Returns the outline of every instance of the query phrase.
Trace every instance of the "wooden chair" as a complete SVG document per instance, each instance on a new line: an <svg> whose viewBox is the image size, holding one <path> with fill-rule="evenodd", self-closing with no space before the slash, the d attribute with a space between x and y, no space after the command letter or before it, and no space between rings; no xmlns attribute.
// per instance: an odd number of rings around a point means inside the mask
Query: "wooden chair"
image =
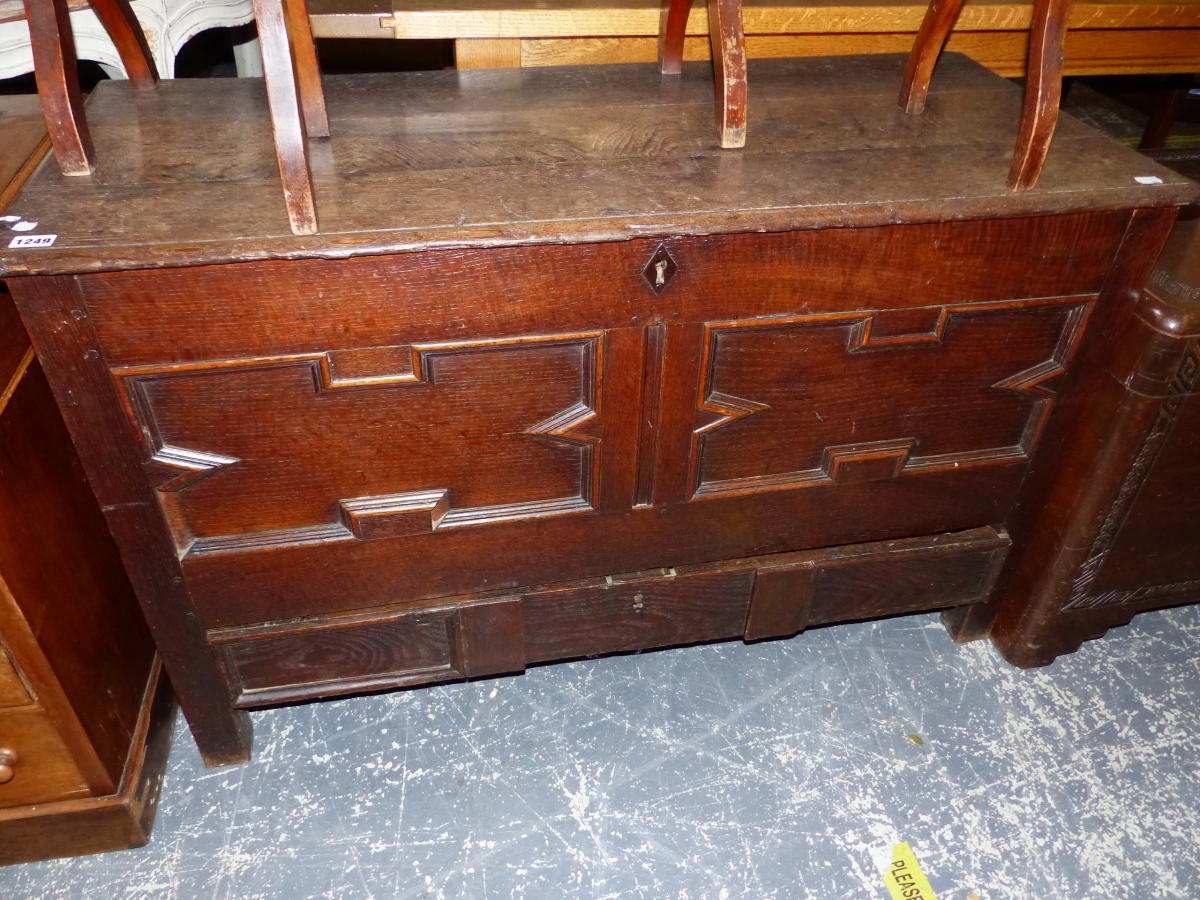
<svg viewBox="0 0 1200 900"><path fill-rule="evenodd" d="M707 0L711 50L715 77L716 109L721 148L743 148L746 138L746 116L747 94L746 53L741 0ZM662 0L659 40L659 63L664 75L679 75L681 71L685 31L693 0Z"/></svg>
<svg viewBox="0 0 1200 900"><path fill-rule="evenodd" d="M54 153L65 175L88 175L95 169L95 155L83 110L83 103L78 82L74 38L71 29L67 0L23 0L29 27L38 93ZM159 76L144 33L127 0L89 0L90 5L114 42L132 85L138 89L150 89L156 86Z"/></svg>
<svg viewBox="0 0 1200 900"><path fill-rule="evenodd" d="M295 234L315 234L317 226L305 136L321 137L329 134L314 43L305 0L253 0L261 44L273 132L291 228ZM55 155L65 175L88 175L95 169L95 154L86 121L78 82L74 40L70 25L67 0L23 0L30 31L39 96ZM127 0L88 0L113 41L133 86L138 89L155 88L159 77L143 31Z"/></svg>
<svg viewBox="0 0 1200 900"><path fill-rule="evenodd" d="M316 234L318 227L308 156L307 137L326 137L330 134L314 41L309 20L306 0L253 0L263 61L263 68L275 146L291 230L298 235Z"/></svg>
<svg viewBox="0 0 1200 900"><path fill-rule="evenodd" d="M1033 188L1040 174L1055 130L1061 96L1064 42L1071 0L1034 0L1023 112L1008 182L1011 189L1017 191ZM916 114L923 112L934 66L963 5L963 0L932 0L911 51L900 96L900 105L907 113Z"/></svg>
<svg viewBox="0 0 1200 900"><path fill-rule="evenodd" d="M1054 133L1061 94L1064 39L1071 0L1034 0L1024 109L1008 183L1014 191L1033 188L1040 173ZM717 95L717 114L721 147L733 148L744 147L746 122L746 58L744 33L741 17L741 0L708 0L709 25ZM907 113L918 114L924 109L933 69L965 0L932 0L912 49L903 82L900 103ZM662 0L659 58L662 74L680 74L686 25L692 0Z"/></svg>

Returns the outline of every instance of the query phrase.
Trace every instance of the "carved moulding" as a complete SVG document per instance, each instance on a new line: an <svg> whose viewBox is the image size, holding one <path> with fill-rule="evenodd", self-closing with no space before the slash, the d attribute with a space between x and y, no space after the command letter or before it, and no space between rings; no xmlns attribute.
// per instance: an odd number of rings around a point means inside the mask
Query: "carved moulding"
<svg viewBox="0 0 1200 900"><path fill-rule="evenodd" d="M1200 581L1150 586L1135 589L1092 592L1092 588L1107 558L1136 499L1169 437L1182 409L1200 378L1200 343L1193 339L1187 345L1180 363L1167 388L1167 392L1113 501L1098 533L1062 607L1063 611L1093 609L1110 605L1143 601L1200 591Z"/></svg>
<svg viewBox="0 0 1200 900"><path fill-rule="evenodd" d="M420 343L343 352L335 351L119 368L112 373L133 428L149 452L145 469L155 482L182 555L194 556L331 542L388 538L434 531L594 511L600 489L601 437L591 432L598 427L601 413L605 336L602 330L572 334ZM580 492L575 496L453 508L453 490L446 487L336 499L337 520L301 527L191 538L173 496L244 462L232 456L173 445L162 436L149 389L162 380L217 373L236 373L298 367L310 369L316 393L434 383L433 362L439 357L455 354L556 347L575 344L585 351L581 373L583 400L520 430L520 434L570 444L580 450ZM393 369L384 374L371 370L385 358Z"/></svg>
<svg viewBox="0 0 1200 900"><path fill-rule="evenodd" d="M943 306L929 309L933 322L927 330L900 334L879 334L876 324L880 311L810 315L706 323L703 359L690 458L690 481L693 500L891 478L906 474L1027 461L1050 415L1056 395L1049 382L1065 373L1077 347L1092 306L1093 295ZM702 470L706 443L713 434L734 422L770 410L770 404L720 390L716 355L720 339L726 335L770 330L838 327L846 330L845 354L884 353L905 350L935 349L944 344L950 324L963 317L992 313L1015 313L1058 306L1066 310L1052 355L981 388L1026 395L1032 402L1019 439L1008 446L980 447L951 453L921 454L919 435L899 434L884 439L824 445L817 466L772 474L704 480Z"/></svg>

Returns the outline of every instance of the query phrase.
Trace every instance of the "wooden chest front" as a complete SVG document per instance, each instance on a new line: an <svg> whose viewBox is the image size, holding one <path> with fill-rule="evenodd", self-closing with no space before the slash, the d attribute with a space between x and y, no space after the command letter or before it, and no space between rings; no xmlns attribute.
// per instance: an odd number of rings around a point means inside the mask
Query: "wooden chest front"
<svg viewBox="0 0 1200 900"><path fill-rule="evenodd" d="M77 283L127 421L120 439L135 448L169 527L202 622L250 682L237 692L295 689L296 673L269 675L246 642L284 621L625 573L1002 525L1011 504L1127 223L1129 213L1099 213L996 221L411 254L342 261L275 262L84 276ZM394 635L413 659L381 662L381 671L341 672L335 653L312 652L302 682L316 684L433 669L449 659L447 631L439 624ZM733 578L713 610L692 630L665 637L663 644L742 635L751 591ZM592 639L533 649L533 612L526 610L527 655L514 650L508 664L617 649L599 616ZM979 555L980 572L990 571L990 546ZM902 611L904 600L872 612Z"/></svg>

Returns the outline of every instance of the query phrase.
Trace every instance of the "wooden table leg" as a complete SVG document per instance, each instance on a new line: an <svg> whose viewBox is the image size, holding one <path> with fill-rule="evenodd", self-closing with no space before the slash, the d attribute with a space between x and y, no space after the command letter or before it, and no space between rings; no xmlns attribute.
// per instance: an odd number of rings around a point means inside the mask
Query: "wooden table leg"
<svg viewBox="0 0 1200 900"><path fill-rule="evenodd" d="M315 234L318 229L305 133L283 4L285 0L253 0L262 53L265 79L273 133L287 210L292 231L298 235Z"/></svg>
<svg viewBox="0 0 1200 900"><path fill-rule="evenodd" d="M709 30L714 71L720 146L731 149L744 147L746 138L747 76L745 40L741 11L741 0L708 0Z"/></svg>
<svg viewBox="0 0 1200 900"><path fill-rule="evenodd" d="M330 134L319 67L306 0L284 0L290 34L305 129L309 137L328 137Z"/></svg>
<svg viewBox="0 0 1200 900"><path fill-rule="evenodd" d="M963 0L932 0L926 12L909 57L903 80L899 104L907 113L916 114L923 113L934 67L963 5Z"/></svg>
<svg viewBox="0 0 1200 900"><path fill-rule="evenodd" d="M153 89L158 82L159 75L144 32L128 0L89 0L91 6L117 49L131 84L138 89Z"/></svg>
<svg viewBox="0 0 1200 900"><path fill-rule="evenodd" d="M1016 192L1034 187L1042 168L1055 130L1061 96L1064 43L1071 0L1034 0L1033 23L1031 28L1024 105L1021 124L1009 178L1009 187Z"/></svg>
<svg viewBox="0 0 1200 900"><path fill-rule="evenodd" d="M54 152L64 175L88 175L95 169L95 156L84 113L77 73L75 47L66 0L23 0L28 21L39 97Z"/></svg>
<svg viewBox="0 0 1200 900"><path fill-rule="evenodd" d="M659 36L659 62L662 74L671 75L681 75L683 51L686 28L692 4L691 0L662 0Z"/></svg>

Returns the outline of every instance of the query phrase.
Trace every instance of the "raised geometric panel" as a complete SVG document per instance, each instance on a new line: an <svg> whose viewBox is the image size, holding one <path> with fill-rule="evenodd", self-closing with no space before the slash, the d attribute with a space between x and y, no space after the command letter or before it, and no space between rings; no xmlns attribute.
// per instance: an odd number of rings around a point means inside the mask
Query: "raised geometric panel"
<svg viewBox="0 0 1200 900"><path fill-rule="evenodd" d="M593 510L599 492L601 452L601 391L605 333L589 333L417 344L256 358L116 369L114 373L134 426L148 450L147 471L163 498L179 546L193 555L319 542L408 536L438 530Z"/></svg>
<svg viewBox="0 0 1200 900"><path fill-rule="evenodd" d="M690 494L696 498L888 479L912 473L1026 460L1042 430L1055 396L1048 384L1066 371L1094 298L1089 296L887 311L781 317L706 324L691 453Z"/></svg>

